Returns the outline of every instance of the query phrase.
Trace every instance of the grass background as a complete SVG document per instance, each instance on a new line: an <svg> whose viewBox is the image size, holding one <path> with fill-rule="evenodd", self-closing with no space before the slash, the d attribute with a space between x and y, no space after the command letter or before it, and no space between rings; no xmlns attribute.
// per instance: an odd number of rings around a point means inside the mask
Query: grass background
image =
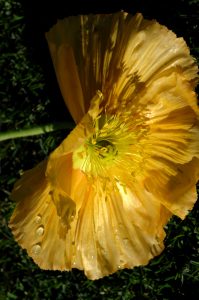
<svg viewBox="0 0 199 300"><path fill-rule="evenodd" d="M1 142L0 149L0 268L0 300L51 299L120 299L124 300L131 299L169 300L178 299L199 299L199 207L198 203L183 222L174 216L166 228L167 234L165 242L166 248L160 256L152 260L147 266L126 270L119 271L113 275L94 282L86 279L82 272L77 270L70 272L46 271L40 270L14 240L7 224L15 204L8 198L14 183L22 171L31 168L47 156L68 134L67 129L54 132L39 136L18 139ZM3 131L63 121L70 121L71 117L66 109L57 84L44 36L44 32L55 23L57 18L80 13L111 12L123 9L133 13L142 12L146 18L154 18L174 31L179 36L183 36L189 45L192 54L199 60L199 42L197 38L199 22L199 0L152 1L99 1L75 1L62 3L58 0L47 3L47 1L30 1L0 0L0 130Z"/></svg>

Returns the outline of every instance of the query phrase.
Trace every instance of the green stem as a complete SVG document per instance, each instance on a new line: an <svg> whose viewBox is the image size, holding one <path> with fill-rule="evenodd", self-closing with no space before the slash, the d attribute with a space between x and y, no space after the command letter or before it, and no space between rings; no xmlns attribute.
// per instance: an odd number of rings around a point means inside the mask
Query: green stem
<svg viewBox="0 0 199 300"><path fill-rule="evenodd" d="M54 131L64 129L73 129L75 126L75 124L67 122L62 122L64 123L51 124L24 129L16 130L9 131L0 133L0 141L5 141L5 140L18 138L31 136L43 134Z"/></svg>

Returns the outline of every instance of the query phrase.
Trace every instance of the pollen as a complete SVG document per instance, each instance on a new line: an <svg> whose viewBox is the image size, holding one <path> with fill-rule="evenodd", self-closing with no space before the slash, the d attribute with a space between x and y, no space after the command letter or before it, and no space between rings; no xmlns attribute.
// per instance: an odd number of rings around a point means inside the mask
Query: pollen
<svg viewBox="0 0 199 300"><path fill-rule="evenodd" d="M134 177L142 167L143 159L143 149L141 141L147 135L147 129L141 117L134 119L129 117L129 112L126 114L108 115L104 112L91 120L92 124L88 124L88 126L93 128L92 132L85 139L84 144L77 150L73 153L73 162L75 167L81 169L81 171L85 173L89 179L95 180L100 178L103 182L108 180L115 183L119 181L124 183L125 179L122 175L122 170L126 170L132 178Z"/></svg>

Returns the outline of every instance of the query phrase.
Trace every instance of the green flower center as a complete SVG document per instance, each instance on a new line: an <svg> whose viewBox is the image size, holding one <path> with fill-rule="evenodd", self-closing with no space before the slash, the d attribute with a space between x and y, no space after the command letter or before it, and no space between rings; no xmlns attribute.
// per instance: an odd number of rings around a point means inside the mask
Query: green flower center
<svg viewBox="0 0 199 300"><path fill-rule="evenodd" d="M112 180L117 180L124 181L127 173L134 177L142 168L143 154L143 147L141 142L140 144L140 138L146 135L146 130L142 124L140 124L142 120L134 120L124 113L122 116L112 115L111 116L103 115L97 116L92 123L92 133L87 137L85 139L81 146L73 153L73 167L82 171L92 180L97 178L103 181Z"/></svg>
<svg viewBox="0 0 199 300"><path fill-rule="evenodd" d="M109 141L105 140L99 140L91 139L88 144L88 147L91 147L95 154L96 155L101 159L106 160L113 160L116 155L117 157L118 151L115 145Z"/></svg>

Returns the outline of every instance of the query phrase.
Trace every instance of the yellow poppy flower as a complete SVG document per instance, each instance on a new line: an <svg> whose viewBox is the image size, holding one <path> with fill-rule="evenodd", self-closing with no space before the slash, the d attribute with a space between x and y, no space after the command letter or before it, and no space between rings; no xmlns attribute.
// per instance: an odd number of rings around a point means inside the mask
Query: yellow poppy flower
<svg viewBox="0 0 199 300"><path fill-rule="evenodd" d="M88 278L97 279L121 269L147 264L150 259L161 253L164 247L163 242L165 235L164 226L173 214L183 219L192 208L197 198L196 185L199 175L199 111L194 90L197 80L197 67L183 39L176 37L174 33L156 22L143 19L141 13L135 16L122 12L114 14L70 17L57 22L46 35L61 92L68 108L77 125L69 135L47 159L31 170L27 171L15 185L12 196L17 202L16 207L10 221L10 226L16 240L42 269L69 270L76 268L83 270Z"/></svg>

